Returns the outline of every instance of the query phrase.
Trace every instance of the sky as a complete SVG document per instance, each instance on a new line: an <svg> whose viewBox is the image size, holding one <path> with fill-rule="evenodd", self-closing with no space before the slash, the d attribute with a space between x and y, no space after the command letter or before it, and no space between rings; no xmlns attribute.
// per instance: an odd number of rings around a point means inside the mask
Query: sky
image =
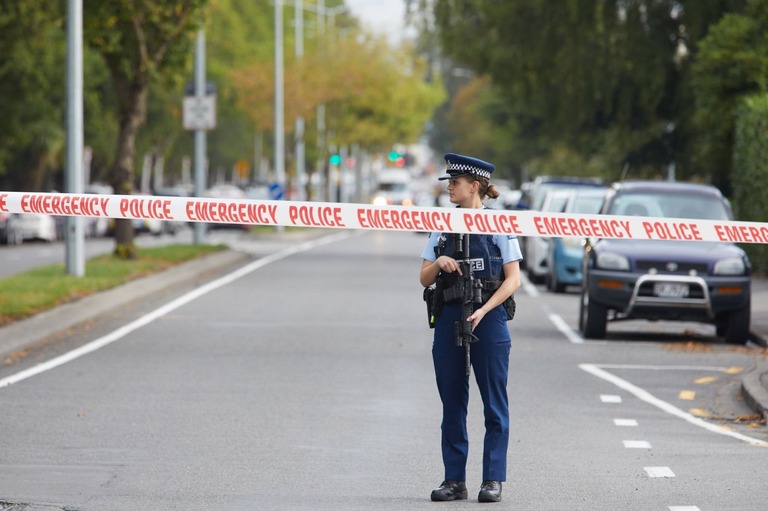
<svg viewBox="0 0 768 511"><path fill-rule="evenodd" d="M378 34L386 35L391 42L396 42L403 38L404 34L404 23L405 5L404 0L345 0L353 14L361 20L362 24Z"/></svg>

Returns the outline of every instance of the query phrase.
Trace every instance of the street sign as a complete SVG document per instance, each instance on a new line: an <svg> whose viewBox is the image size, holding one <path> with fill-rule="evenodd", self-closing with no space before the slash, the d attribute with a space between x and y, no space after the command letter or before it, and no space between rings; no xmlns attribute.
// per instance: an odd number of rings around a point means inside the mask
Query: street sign
<svg viewBox="0 0 768 511"><path fill-rule="evenodd" d="M270 184L268 189L270 198L274 200L279 200L283 198L284 194L284 188L279 182L274 182Z"/></svg>
<svg viewBox="0 0 768 511"><path fill-rule="evenodd" d="M185 130L210 130L216 127L216 95L209 95L204 97L190 96L183 97L183 125Z"/></svg>

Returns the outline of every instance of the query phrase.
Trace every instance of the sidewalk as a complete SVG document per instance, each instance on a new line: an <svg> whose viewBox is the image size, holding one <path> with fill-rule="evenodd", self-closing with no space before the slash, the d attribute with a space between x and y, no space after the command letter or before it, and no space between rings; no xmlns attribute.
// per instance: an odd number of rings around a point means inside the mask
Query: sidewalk
<svg viewBox="0 0 768 511"><path fill-rule="evenodd" d="M269 255L298 242L325 234L326 230L260 237L236 243L231 250L214 254L179 265L163 272L145 277L116 288L93 295L32 317L0 328L0 360L37 342L69 329L99 315L166 288L204 279L217 271L244 265L251 260ZM768 419L768 354L755 357L755 367L742 376L742 388L745 400L754 410ZM768 347L768 278L752 278L752 305L751 332L752 342L764 348Z"/></svg>
<svg viewBox="0 0 768 511"><path fill-rule="evenodd" d="M768 353L764 356L755 358L755 368L742 377L742 388L745 400L756 412L761 413L764 419L768 420ZM752 278L752 308L751 327L752 341L763 347L768 347L768 279L762 278Z"/></svg>

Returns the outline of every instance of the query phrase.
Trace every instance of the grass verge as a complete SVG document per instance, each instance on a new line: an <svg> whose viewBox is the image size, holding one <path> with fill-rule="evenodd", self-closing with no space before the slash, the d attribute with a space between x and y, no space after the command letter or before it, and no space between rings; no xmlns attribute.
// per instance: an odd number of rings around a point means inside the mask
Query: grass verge
<svg viewBox="0 0 768 511"><path fill-rule="evenodd" d="M17 275L0 279L0 326L28 317L66 302L123 284L134 279L163 270L192 259L225 249L225 245L171 245L163 247L140 248L136 260L122 260L110 255L98 256L87 261L84 278L67 274L65 264L55 264L43 266Z"/></svg>

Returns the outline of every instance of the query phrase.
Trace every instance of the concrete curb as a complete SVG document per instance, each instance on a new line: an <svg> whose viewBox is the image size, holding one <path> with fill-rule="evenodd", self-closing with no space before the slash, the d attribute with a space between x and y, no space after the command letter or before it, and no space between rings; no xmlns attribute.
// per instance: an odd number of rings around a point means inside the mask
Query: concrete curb
<svg viewBox="0 0 768 511"><path fill-rule="evenodd" d="M28 347L32 344L48 337L67 330L83 322L121 307L136 300L171 287L191 282L208 273L230 265L244 264L253 259L248 254L230 250L226 250L186 262L163 271L140 278L115 288L99 292L0 328L0 361L14 352Z"/></svg>
<svg viewBox="0 0 768 511"><path fill-rule="evenodd" d="M768 362L760 360L756 363L756 367L742 377L742 390L745 401L751 408L762 415L764 419L768 419L768 390L765 385L768 384Z"/></svg>

